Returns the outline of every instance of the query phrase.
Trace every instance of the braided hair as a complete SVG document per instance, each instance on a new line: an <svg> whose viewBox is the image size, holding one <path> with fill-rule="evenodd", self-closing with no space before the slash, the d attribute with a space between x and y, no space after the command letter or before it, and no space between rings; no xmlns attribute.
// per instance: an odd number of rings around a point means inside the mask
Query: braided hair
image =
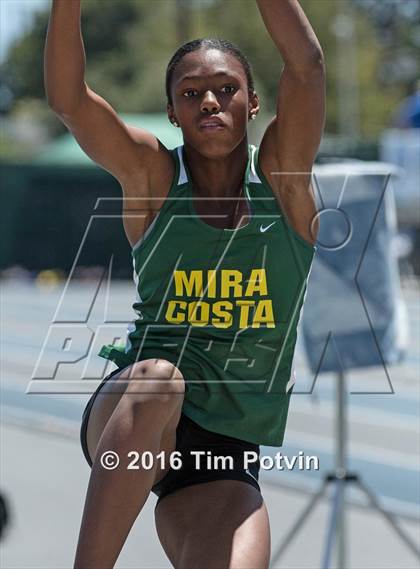
<svg viewBox="0 0 420 569"><path fill-rule="evenodd" d="M230 41L216 38L206 38L202 39L196 39L186 43L179 47L170 60L167 67L165 84L168 103L172 105L171 84L174 73L178 65L185 55L201 49L215 49L230 54L238 60L241 64L247 77L248 87L249 91L254 92L254 82L250 63L239 47Z"/></svg>

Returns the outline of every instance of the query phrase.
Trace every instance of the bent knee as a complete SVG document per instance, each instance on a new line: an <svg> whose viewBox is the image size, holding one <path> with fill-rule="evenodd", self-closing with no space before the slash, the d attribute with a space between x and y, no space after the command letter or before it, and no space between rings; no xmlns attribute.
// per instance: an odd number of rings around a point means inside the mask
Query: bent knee
<svg viewBox="0 0 420 569"><path fill-rule="evenodd" d="M149 378L181 380L183 384L183 376L179 369L173 364L167 360L158 358L147 359L134 364L135 372L139 371L140 373Z"/></svg>
<svg viewBox="0 0 420 569"><path fill-rule="evenodd" d="M179 369L173 364L167 360L158 358L146 359L135 363L127 369L129 379L144 379L148 378L163 379L169 379L182 380L183 376Z"/></svg>
<svg viewBox="0 0 420 569"><path fill-rule="evenodd" d="M181 403L185 392L185 384L183 376L176 366L166 360L160 359L147 359L133 365L130 371L130 377L128 385L124 395L124 399L129 401L131 405L135 406L148 404L148 407L153 407L160 406L171 407Z"/></svg>

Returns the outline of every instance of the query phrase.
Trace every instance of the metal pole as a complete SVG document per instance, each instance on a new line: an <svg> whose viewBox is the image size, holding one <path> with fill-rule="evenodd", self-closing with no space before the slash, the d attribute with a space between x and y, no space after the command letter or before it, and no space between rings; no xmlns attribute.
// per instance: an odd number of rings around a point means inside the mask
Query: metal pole
<svg viewBox="0 0 420 569"><path fill-rule="evenodd" d="M336 481L333 490L332 508L330 516L324 550L322 558L322 569L330 569L331 565L331 560L334 543L334 539L336 530L337 518L339 512L341 497L343 490L342 486L344 483L344 481Z"/></svg>
<svg viewBox="0 0 420 569"><path fill-rule="evenodd" d="M337 539L336 543L337 547L337 562L340 569L346 569L346 542L345 509L346 505L345 500L345 494L346 490L345 483L345 478L347 471L346 457L347 451L347 427L346 404L346 391L345 376L342 371L337 374L336 393L336 403L337 407L336 424L337 433L336 446L336 476L342 482L336 485L338 486L337 490L339 494L337 508L337 528L336 535Z"/></svg>
<svg viewBox="0 0 420 569"><path fill-rule="evenodd" d="M301 529L303 525L318 502L324 495L327 489L329 483L328 479L324 479L323 484L316 494L315 493L289 530L276 551L274 552L270 563L270 567L274 567L274 565L280 558L291 543L293 539L297 536L297 532Z"/></svg>
<svg viewBox="0 0 420 569"><path fill-rule="evenodd" d="M338 129L340 134L352 138L357 138L360 133L360 120L359 87L357 63L357 43L355 35L355 25L351 6L349 7L347 1L337 0L337 14L333 22L332 30L336 38L337 54L337 64L336 68L337 86L338 120Z"/></svg>
<svg viewBox="0 0 420 569"><path fill-rule="evenodd" d="M358 480L358 485L367 496L369 499L372 508L376 510L380 514L381 514L394 530L400 538L410 549L414 554L419 561L420 559L420 550L417 545L415 541L400 527L395 519L395 514L389 512L383 509L375 495L371 491L362 481Z"/></svg>
<svg viewBox="0 0 420 569"><path fill-rule="evenodd" d="M346 379L344 372L339 372L336 377L336 430L335 471L326 476L320 489L313 497L291 528L273 556L270 567L274 566L290 543L295 537L310 513L315 507L318 501L322 497L330 482L335 483L331 512L322 560L322 569L330 569L332 548L336 536L337 562L337 569L345 569L347 560L346 550L345 495L347 484L351 482L358 487L367 495L371 507L383 516L401 539L420 560L420 552L416 543L399 525L395 518L396 514L384 510L374 494L359 478L357 474L348 474L347 469L347 411L346 406L347 402Z"/></svg>

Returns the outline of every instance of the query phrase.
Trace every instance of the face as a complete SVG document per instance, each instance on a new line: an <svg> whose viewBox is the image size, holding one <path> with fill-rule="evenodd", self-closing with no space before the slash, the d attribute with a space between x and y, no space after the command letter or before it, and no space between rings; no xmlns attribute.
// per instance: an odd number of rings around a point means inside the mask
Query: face
<svg viewBox="0 0 420 569"><path fill-rule="evenodd" d="M184 56L174 72L171 85L172 103L168 105L168 114L170 121L175 120L182 129L185 143L191 145L204 156L215 158L229 154L245 137L251 114L258 113L258 96L249 92L247 78L242 65L234 56L216 49L201 49Z"/></svg>

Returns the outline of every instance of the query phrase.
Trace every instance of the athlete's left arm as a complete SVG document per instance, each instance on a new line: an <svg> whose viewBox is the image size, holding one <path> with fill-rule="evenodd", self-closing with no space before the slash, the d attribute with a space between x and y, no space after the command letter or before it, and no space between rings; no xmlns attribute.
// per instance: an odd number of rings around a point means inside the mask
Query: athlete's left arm
<svg viewBox="0 0 420 569"><path fill-rule="evenodd" d="M312 243L316 240L317 224L313 222L316 212L316 206L310 181L312 168L320 142L324 126L325 116L325 71L323 53L317 37L297 0L256 0L267 29L279 51L284 62L284 68L280 79L277 103L277 114L268 126L261 143L259 154L259 164L279 200L281 208L290 224L303 238Z"/></svg>

